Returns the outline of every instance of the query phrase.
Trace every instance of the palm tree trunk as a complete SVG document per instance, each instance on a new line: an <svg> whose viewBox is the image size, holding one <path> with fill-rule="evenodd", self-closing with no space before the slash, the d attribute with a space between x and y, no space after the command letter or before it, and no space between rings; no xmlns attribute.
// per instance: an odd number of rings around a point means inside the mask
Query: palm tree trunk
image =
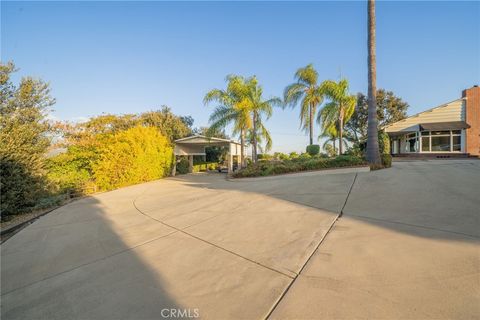
<svg viewBox="0 0 480 320"><path fill-rule="evenodd" d="M380 158L378 140L378 125L376 105L376 58L375 53L376 49L375 38L375 0L368 0L368 117L367 140L367 159L370 164L381 164Z"/></svg>
<svg viewBox="0 0 480 320"><path fill-rule="evenodd" d="M252 159L254 163L257 163L257 115L255 111L253 114L253 123L252 144Z"/></svg>
<svg viewBox="0 0 480 320"><path fill-rule="evenodd" d="M310 113L309 124L310 140L310 145L314 144L313 143L313 116L314 118L313 109L313 105L310 105Z"/></svg>
<svg viewBox="0 0 480 320"><path fill-rule="evenodd" d="M339 154L342 155L343 153L343 117L340 117L339 122Z"/></svg>
<svg viewBox="0 0 480 320"><path fill-rule="evenodd" d="M244 129L241 129L240 136L241 147L240 156L240 167L243 168L245 167L245 158L244 154L245 140L245 133Z"/></svg>

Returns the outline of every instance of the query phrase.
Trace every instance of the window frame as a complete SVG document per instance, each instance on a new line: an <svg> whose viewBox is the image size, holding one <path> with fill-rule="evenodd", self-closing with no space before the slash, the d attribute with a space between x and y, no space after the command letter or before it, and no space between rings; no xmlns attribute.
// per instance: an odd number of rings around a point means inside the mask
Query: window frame
<svg viewBox="0 0 480 320"><path fill-rule="evenodd" d="M439 130L433 132L444 132L448 131L449 134L444 133L442 134L432 134L432 131L428 130L423 131L419 131L417 137L420 137L419 142L420 145L418 153L460 153L462 152L461 148L462 144L462 130ZM449 151L432 151L432 137L449 137ZM453 150L453 137L460 137L460 150ZM423 138L428 138L429 145L427 151L423 150L424 146L422 142ZM408 136L407 139L408 142Z"/></svg>

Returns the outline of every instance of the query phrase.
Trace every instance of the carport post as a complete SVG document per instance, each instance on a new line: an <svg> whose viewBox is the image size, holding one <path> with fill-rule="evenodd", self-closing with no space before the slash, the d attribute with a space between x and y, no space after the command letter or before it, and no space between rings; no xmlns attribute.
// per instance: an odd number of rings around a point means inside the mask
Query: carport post
<svg viewBox="0 0 480 320"><path fill-rule="evenodd" d="M189 163L189 173L192 173L193 171L193 155L189 155L188 157Z"/></svg>
<svg viewBox="0 0 480 320"><path fill-rule="evenodd" d="M228 156L228 172L229 174L233 172L233 157L231 153L229 153Z"/></svg>
<svg viewBox="0 0 480 320"><path fill-rule="evenodd" d="M175 154L173 157L173 162L171 176L175 176L176 172L176 167L177 157Z"/></svg>

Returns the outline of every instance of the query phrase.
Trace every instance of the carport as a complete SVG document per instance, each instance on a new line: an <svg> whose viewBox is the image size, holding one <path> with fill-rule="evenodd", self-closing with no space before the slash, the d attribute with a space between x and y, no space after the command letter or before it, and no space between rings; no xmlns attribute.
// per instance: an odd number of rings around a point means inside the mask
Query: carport
<svg viewBox="0 0 480 320"><path fill-rule="evenodd" d="M175 147L174 152L175 156L188 156L189 164L189 172L193 172L193 155L199 155L206 156L205 148L212 146L227 147L228 151L227 159L228 165L228 171L230 174L233 170L233 157L236 156L240 157L241 151L241 144L235 141L231 140L213 137L208 137L200 135L196 135L176 140L175 141Z"/></svg>

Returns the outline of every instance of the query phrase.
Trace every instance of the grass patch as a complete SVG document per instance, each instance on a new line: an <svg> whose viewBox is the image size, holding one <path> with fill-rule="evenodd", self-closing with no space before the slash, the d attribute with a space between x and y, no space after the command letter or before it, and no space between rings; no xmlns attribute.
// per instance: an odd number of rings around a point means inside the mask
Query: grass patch
<svg viewBox="0 0 480 320"><path fill-rule="evenodd" d="M256 164L252 164L245 168L238 171L233 174L233 177L239 178L246 177L251 177L268 176L282 174L325 169L336 168L360 166L367 165L366 160L362 158L353 156L342 155L334 158L326 158L318 156L307 158L301 158L281 160L260 161Z"/></svg>

